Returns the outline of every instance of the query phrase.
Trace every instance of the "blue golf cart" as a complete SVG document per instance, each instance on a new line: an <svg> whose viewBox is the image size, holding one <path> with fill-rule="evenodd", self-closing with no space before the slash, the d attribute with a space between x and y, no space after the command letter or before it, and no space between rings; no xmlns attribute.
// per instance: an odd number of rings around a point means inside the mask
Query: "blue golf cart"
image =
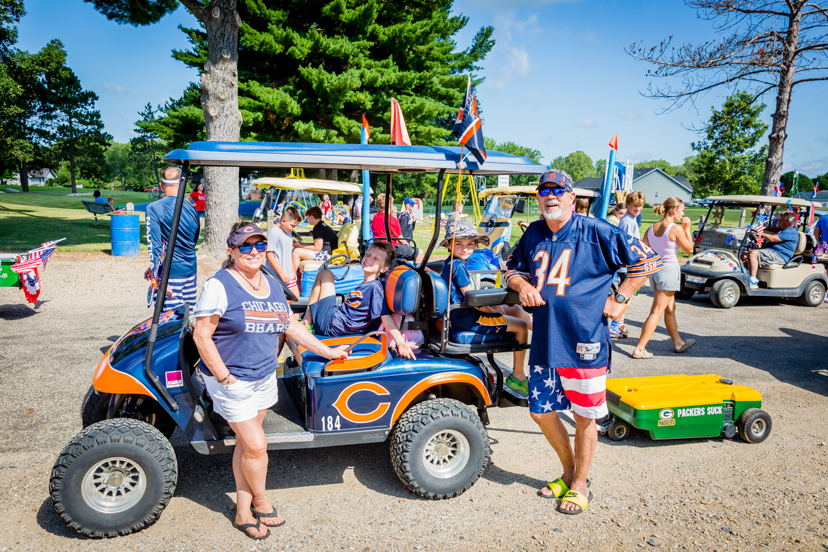
<svg viewBox="0 0 828 552"><path fill-rule="evenodd" d="M456 497L474 484L489 464L488 408L527 405L503 383L510 370L493 356L522 348L512 334L494 336L454 330L449 323L450 309L518 303L517 293L502 289L484 289L466 293L465 304L450 306L446 282L427 264L438 240L439 228L436 224L421 265L400 264L386 277L386 298L391 312L409 315L402 328L422 330L426 340L413 361L398 357L389 350L383 333L328 339L331 344L349 344L352 352L347 359L330 361L287 341L292 354L279 369L279 401L267 413L264 424L269 450L329 447L388 441L393 467L406 488L422 497L437 499ZM91 537L110 537L139 531L157 520L175 492L178 476L177 458L168 438L179 427L194 450L205 455L232 453L236 438L226 421L215 413L198 370L200 362L187 306L167 311L159 301L151 319L140 323L116 341L99 362L82 408L82 429L61 452L50 475L50 495L55 510L64 522L78 532ZM473 157L462 159L460 148L448 147L286 143L239 143L199 142L167 154L165 162L182 166L185 181L195 167L304 168L367 170L386 176L386 193L391 193L391 175L403 173L437 173L440 198L446 173L459 170L476 175L499 174L540 174L546 169L524 158L491 151L485 165L478 166ZM175 244L186 185L179 188L169 243ZM166 255L158 296L164 298L173 255Z"/></svg>

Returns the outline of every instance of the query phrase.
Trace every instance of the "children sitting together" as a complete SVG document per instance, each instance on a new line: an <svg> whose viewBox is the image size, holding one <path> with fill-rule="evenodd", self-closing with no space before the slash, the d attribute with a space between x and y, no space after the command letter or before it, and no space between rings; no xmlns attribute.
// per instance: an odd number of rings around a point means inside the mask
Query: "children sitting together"
<svg viewBox="0 0 828 552"><path fill-rule="evenodd" d="M387 305L383 277L396 266L398 245L379 239L371 243L362 258L363 281L345 297L341 305L337 305L334 273L326 269L319 271L312 287L306 312L296 316L319 336L329 337L365 334L378 329L383 325L396 345L397 353L404 358L415 359L413 350L398 328ZM292 234L302 218L298 210L290 206L283 209L280 219L267 234L267 262L295 296L299 296L298 274L302 260L327 260L337 245L337 234L325 222L325 214L320 207L311 207L306 214L307 220L313 227L313 244L294 241ZM445 228L445 238L440 245L448 248L449 254L440 273L448 288L450 305L462 305L467 292L475 288L475 283L466 264L479 244L488 245L488 236L480 235L473 224L459 220ZM487 335L512 333L517 344L527 345L532 324L531 316L519 305L505 306L500 305L485 307L453 307L448 318L453 329ZM525 347L514 352L514 373L507 378L506 385L524 395L528 394L528 379L525 369ZM409 205L404 205L407 217L413 218Z"/></svg>

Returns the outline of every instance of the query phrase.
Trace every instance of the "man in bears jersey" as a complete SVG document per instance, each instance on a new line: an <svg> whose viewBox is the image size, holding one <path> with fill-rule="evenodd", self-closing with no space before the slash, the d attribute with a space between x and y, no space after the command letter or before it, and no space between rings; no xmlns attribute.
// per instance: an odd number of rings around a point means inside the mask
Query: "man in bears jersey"
<svg viewBox="0 0 828 552"><path fill-rule="evenodd" d="M597 441L596 420L606 416L606 376L610 366L611 346L607 318L619 319L627 309L627 301L643 284L649 275L662 269L661 259L649 247L605 221L572 213L572 205L576 198L570 176L562 171L548 171L542 175L537 188L537 198L543 217L528 227L507 262L506 282L508 287L518 292L522 305L533 308L533 334L529 357L529 391L530 413L558 455L563 467L563 475L538 491L542 497L560 499L558 511L565 514L579 514L585 511L592 496L587 487L587 478ZM573 410L576 426L574 451L570 444L567 430L557 416L556 410ZM628 276L617 294L610 296L612 278L618 269L627 266Z"/></svg>

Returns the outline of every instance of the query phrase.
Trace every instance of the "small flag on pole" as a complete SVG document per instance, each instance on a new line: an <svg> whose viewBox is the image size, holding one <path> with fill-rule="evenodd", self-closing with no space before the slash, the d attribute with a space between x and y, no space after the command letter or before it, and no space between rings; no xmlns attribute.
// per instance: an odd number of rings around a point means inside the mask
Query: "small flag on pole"
<svg viewBox="0 0 828 552"><path fill-rule="evenodd" d="M367 143L370 138L370 128L366 117L364 113L362 116L362 128L364 132L364 143Z"/></svg>
<svg viewBox="0 0 828 552"><path fill-rule="evenodd" d="M399 103L395 98L391 98L391 143L398 145L404 144L410 146L411 142Z"/></svg>
<svg viewBox="0 0 828 552"><path fill-rule="evenodd" d="M40 267L42 264L40 257L39 252L35 252L26 259L24 261L21 256L16 257L20 260L9 268L14 272L20 274L28 272Z"/></svg>
<svg viewBox="0 0 828 552"><path fill-rule="evenodd" d="M487 157L482 130L482 122L480 120L476 94L469 75L467 83L467 89L453 128L453 133L457 138L459 143L469 149L477 160L478 164L482 165L486 161Z"/></svg>

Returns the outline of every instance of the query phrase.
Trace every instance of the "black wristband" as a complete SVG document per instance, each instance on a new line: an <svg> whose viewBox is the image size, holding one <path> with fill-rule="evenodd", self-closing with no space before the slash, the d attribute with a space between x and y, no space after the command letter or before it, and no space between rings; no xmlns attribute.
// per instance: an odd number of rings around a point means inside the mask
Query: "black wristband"
<svg viewBox="0 0 828 552"><path fill-rule="evenodd" d="M217 380L218 383L221 384L227 380L230 376L230 374L228 371L228 375L224 378L220 380Z"/></svg>

